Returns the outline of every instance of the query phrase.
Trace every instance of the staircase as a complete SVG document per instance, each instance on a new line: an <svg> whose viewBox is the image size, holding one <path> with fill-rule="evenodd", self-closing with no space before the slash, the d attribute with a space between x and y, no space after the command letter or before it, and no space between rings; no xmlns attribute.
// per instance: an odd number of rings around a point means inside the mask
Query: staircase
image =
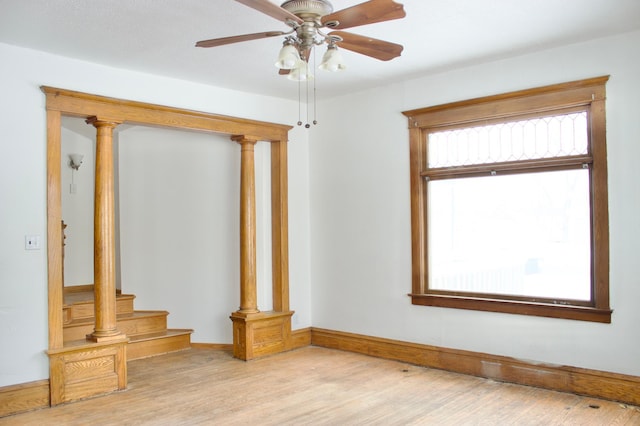
<svg viewBox="0 0 640 426"><path fill-rule="evenodd" d="M190 336L193 330L189 329L167 329L167 311L134 311L134 303L135 295L117 293L116 300L117 328L130 339L127 349L127 361L153 356L191 348ZM63 313L64 324L63 328L64 342L65 346L74 341L85 340L87 334L91 334L94 330L94 294L91 289L81 288L65 287Z"/></svg>

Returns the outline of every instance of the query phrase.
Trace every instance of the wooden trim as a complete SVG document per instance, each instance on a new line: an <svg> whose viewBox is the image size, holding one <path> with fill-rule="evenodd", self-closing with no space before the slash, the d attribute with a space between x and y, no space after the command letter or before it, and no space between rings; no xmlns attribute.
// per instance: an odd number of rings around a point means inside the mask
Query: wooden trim
<svg viewBox="0 0 640 426"><path fill-rule="evenodd" d="M297 349L311 345L311 326L303 329L293 330L291 331L291 335L292 345L291 349ZM191 343L191 347L197 349L202 349L217 350L226 351L230 352L233 351L233 344L225 344L203 343Z"/></svg>
<svg viewBox="0 0 640 426"><path fill-rule="evenodd" d="M423 133L422 129L415 128L409 130L410 136L410 180L411 202L411 220L412 268L412 292L418 294L426 292L427 275L423 272L427 271L427 243L425 213L424 209L426 205L427 190L427 186L420 175L425 166L424 144L422 143Z"/></svg>
<svg viewBox="0 0 640 426"><path fill-rule="evenodd" d="M233 356L246 361L263 356L270 355L290 350L292 345L291 332L291 321L292 311L286 312L277 312L273 311L244 314L238 311L231 314L230 318L233 324L233 336L234 340L233 349Z"/></svg>
<svg viewBox="0 0 640 426"><path fill-rule="evenodd" d="M416 305L452 308L505 313L577 320L605 323L611 323L612 309L602 309L586 306L547 303L512 299L507 297L500 299L490 299L483 297L475 297L468 295L434 294L411 294L412 304Z"/></svg>
<svg viewBox="0 0 640 426"><path fill-rule="evenodd" d="M604 100L595 100L591 105L590 111L591 117L591 147L593 159L592 178L592 209L593 213L592 244L595 249L593 271L593 290L597 309L608 309L610 305L609 284L609 226L608 203L608 178L606 140L606 127L605 104Z"/></svg>
<svg viewBox="0 0 640 426"><path fill-rule="evenodd" d="M272 225L271 229L272 235L272 296L273 310L279 312L286 312L290 310L289 295L288 216L288 179L287 146L286 135L282 135L282 141L271 143L271 209Z"/></svg>
<svg viewBox="0 0 640 426"><path fill-rule="evenodd" d="M204 343L191 343L191 347L196 349L200 349L217 350L231 352L233 351L233 344L226 344Z"/></svg>
<svg viewBox="0 0 640 426"><path fill-rule="evenodd" d="M484 122L489 114L491 119L509 117L526 113L539 113L550 110L556 110L560 107L568 108L588 104L595 100L603 100L605 96L604 85L608 80L610 76L602 76L593 78L523 90L428 107L403 112L409 119L409 128L440 127L480 121Z"/></svg>
<svg viewBox="0 0 640 426"><path fill-rule="evenodd" d="M440 105L404 112L409 122L412 248L412 285L411 298L412 304L508 313L611 323L611 314L609 292L609 248L605 105L607 76L599 77ZM429 289L428 246L428 180L481 176L498 173L509 174L580 168L590 164L592 257L592 292L588 307L577 301L567 300L550 301L524 297L437 291ZM427 134L434 129L459 128L491 122L513 120L561 111L566 112L584 110L589 115L588 124L591 133L589 154L570 156L428 169L426 156Z"/></svg>
<svg viewBox="0 0 640 426"><path fill-rule="evenodd" d="M470 166L459 166L435 168L428 169L420 172L420 176L427 177L431 180L456 178L463 177L476 177L489 176L493 174L503 175L536 172L580 169L592 164L593 160L591 155L581 155L579 156L563 157L543 158L531 160L511 161L482 164Z"/></svg>
<svg viewBox="0 0 640 426"><path fill-rule="evenodd" d="M57 349L63 347L63 277L62 267L63 257L62 250L63 236L60 224L62 220L61 193L61 115L59 111L47 110L47 258L48 280L48 324L49 350Z"/></svg>
<svg viewBox="0 0 640 426"><path fill-rule="evenodd" d="M500 381L605 399L636 405L640 405L640 377L609 372L549 364L475 352L451 349L323 329L311 328L312 345L352 352L409 363L415 365L482 377Z"/></svg>
<svg viewBox="0 0 640 426"><path fill-rule="evenodd" d="M287 132L293 127L285 125L194 111L171 107L118 99L51 87L41 86L42 91L47 95L47 110L58 111L68 115L83 117L96 116L103 118L108 117L113 120L134 124L153 125L183 129L201 130L231 135L250 135L258 140L270 141L275 140L280 140L282 134Z"/></svg>
<svg viewBox="0 0 640 426"><path fill-rule="evenodd" d="M292 342L292 349L296 349L311 345L312 328L308 327L303 329L294 330L291 332Z"/></svg>
<svg viewBox="0 0 640 426"><path fill-rule="evenodd" d="M49 380L42 380L32 382L8 386L0 388L0 418L3 417L27 411L49 407L50 403L49 394Z"/></svg>
<svg viewBox="0 0 640 426"><path fill-rule="evenodd" d="M52 406L88 397L101 395L126 388L127 380L126 349L129 339L121 335L117 341L97 342L75 341L60 349L48 351L50 370L50 402Z"/></svg>

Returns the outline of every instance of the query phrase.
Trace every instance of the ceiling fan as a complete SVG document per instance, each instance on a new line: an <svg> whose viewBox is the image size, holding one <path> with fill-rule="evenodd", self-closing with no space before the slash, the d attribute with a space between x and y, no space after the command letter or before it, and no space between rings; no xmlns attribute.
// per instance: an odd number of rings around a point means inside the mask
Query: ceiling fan
<svg viewBox="0 0 640 426"><path fill-rule="evenodd" d="M236 0L236 1L282 21L292 29L288 31L270 31L198 41L196 47L213 47L240 42L279 36L286 36L276 64L282 74L288 75L289 80L303 81L311 78L307 64L313 47L327 44L327 49L319 68L330 71L338 71L346 68L336 47L338 47L384 61L400 56L403 49L402 45L342 31L325 32L325 29L339 30L406 17L403 5L390 0L370 0L333 13L333 5L327 0L286 0L280 7L267 0Z"/></svg>

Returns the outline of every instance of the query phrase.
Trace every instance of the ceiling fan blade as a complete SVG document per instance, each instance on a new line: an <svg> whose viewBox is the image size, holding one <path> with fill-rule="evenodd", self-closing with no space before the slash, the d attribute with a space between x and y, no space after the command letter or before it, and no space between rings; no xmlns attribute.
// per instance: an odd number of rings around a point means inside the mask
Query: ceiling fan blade
<svg viewBox="0 0 640 426"><path fill-rule="evenodd" d="M272 31L270 32L265 32L234 36L212 39L199 41L196 43L196 47L214 47L229 44L271 37L284 35L288 33L280 31Z"/></svg>
<svg viewBox="0 0 640 426"><path fill-rule="evenodd" d="M284 9L283 8L272 3L268 0L235 0L238 2L268 15L278 20L285 22L288 20L291 20L299 24L303 23L303 20L295 15Z"/></svg>
<svg viewBox="0 0 640 426"><path fill-rule="evenodd" d="M330 35L339 36L343 40L337 43L339 47L377 59L384 61L387 61L399 56L403 50L403 46L398 44L376 39L347 32L339 31L335 31L328 34Z"/></svg>
<svg viewBox="0 0 640 426"><path fill-rule="evenodd" d="M396 3L392 0L371 0L333 13L323 17L321 22L326 23L332 21L338 21L339 25L330 28L342 29L391 20L404 18L406 15L402 4Z"/></svg>

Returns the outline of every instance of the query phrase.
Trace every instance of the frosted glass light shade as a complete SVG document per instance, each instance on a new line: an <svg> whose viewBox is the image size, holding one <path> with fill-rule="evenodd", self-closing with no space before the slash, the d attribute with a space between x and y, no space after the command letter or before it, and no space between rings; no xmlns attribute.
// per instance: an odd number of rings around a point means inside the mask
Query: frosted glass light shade
<svg viewBox="0 0 640 426"><path fill-rule="evenodd" d="M293 68L287 77L289 80L296 81L305 81L313 79L313 75L310 73L309 68L307 62L303 61L304 60L299 60L295 68Z"/></svg>
<svg viewBox="0 0 640 426"><path fill-rule="evenodd" d="M283 46L279 53L277 61L275 64L275 66L281 69L293 69L296 65L300 59L299 53L297 49L292 45L288 44Z"/></svg>
<svg viewBox="0 0 640 426"><path fill-rule="evenodd" d="M321 63L318 68L320 69L332 72L340 71L346 69L346 66L343 61L341 54L336 47L329 47L325 53Z"/></svg>
<svg viewBox="0 0 640 426"><path fill-rule="evenodd" d="M69 154L69 156L70 160L69 165L72 169L77 170L78 170L83 161L83 159L84 155L76 153Z"/></svg>

